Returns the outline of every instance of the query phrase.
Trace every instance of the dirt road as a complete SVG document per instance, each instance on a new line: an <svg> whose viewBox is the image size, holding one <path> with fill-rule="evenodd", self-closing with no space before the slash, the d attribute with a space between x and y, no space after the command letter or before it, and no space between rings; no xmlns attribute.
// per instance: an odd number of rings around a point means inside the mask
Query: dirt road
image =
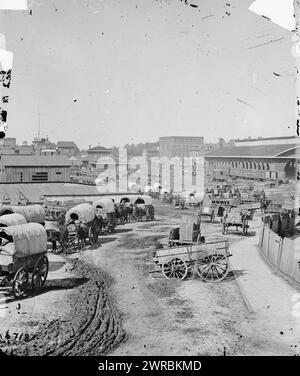
<svg viewBox="0 0 300 376"><path fill-rule="evenodd" d="M80 260L68 260L69 268L57 269L62 274L51 280L43 294L23 300L21 304L30 307L34 299L34 315L22 315L22 324L19 314L0 322L0 332L4 336L10 325L17 329L30 327L30 320L34 317L35 326L31 327L31 335L29 339L8 344L4 341L1 350L8 351L12 349L15 354L48 355L197 355L294 355L295 351L284 339L273 342L274 338L265 335L268 324L249 311L240 290L238 279L246 271L237 269L222 282L217 284L205 283L190 275L183 281L168 281L158 273L150 273L154 268L152 253L158 243L165 244L170 227L178 225L180 218L179 212L167 205L159 203L156 207L156 221L127 224L123 226L118 226L116 233L102 238L100 248L87 250L74 257ZM201 232L205 235L221 234L221 227L219 223L212 224L203 220ZM238 245L242 240L246 252L245 238L238 233L228 235L231 244ZM70 288L55 288L67 278L72 282ZM257 218L253 229L249 234L249 238L252 242L257 228ZM6 309L13 310L18 302L8 301Z"/></svg>

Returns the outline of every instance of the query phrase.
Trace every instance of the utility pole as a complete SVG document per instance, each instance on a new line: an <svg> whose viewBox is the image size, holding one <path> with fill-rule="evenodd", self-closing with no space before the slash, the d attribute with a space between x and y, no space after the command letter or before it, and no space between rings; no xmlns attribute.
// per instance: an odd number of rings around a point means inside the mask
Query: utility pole
<svg viewBox="0 0 300 376"><path fill-rule="evenodd" d="M40 140L40 112L38 108L38 140Z"/></svg>

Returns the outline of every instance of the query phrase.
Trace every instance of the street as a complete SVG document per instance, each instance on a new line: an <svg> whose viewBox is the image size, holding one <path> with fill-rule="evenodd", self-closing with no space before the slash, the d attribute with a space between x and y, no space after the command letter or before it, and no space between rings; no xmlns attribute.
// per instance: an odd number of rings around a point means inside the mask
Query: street
<svg viewBox="0 0 300 376"><path fill-rule="evenodd" d="M229 232L232 270L223 282L217 283L206 283L191 274L183 281L166 280L161 273L152 273L157 268L152 261L152 253L157 246L165 245L170 229L179 224L181 214L192 214L192 210L179 211L165 203L155 202L156 218L154 222L130 223L118 226L115 233L100 238L100 246L67 256L49 254L50 264L49 280L42 294L17 301L6 295L2 297L0 329L2 350L8 353L36 355L157 355L299 355L300 336L296 318L292 316L292 296L297 290L271 271L260 256L257 248L260 214L255 215L246 237L235 231ZM222 235L220 222L212 223L203 218L201 228L203 235ZM272 289L273 277L276 282L276 289ZM271 296L270 301L266 301L266 296ZM10 339L6 338L8 329Z"/></svg>

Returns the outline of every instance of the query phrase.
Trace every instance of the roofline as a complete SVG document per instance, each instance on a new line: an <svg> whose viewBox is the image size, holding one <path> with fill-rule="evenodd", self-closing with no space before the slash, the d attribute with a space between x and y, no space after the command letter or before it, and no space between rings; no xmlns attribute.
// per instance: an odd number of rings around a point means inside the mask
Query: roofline
<svg viewBox="0 0 300 376"><path fill-rule="evenodd" d="M284 153L285 153L292 150L300 148L300 144L299 146L295 146L286 150L275 155L275 157L277 157Z"/></svg>
<svg viewBox="0 0 300 376"><path fill-rule="evenodd" d="M212 156L208 155L204 155L204 158L238 158L243 159L247 158L266 159L298 159L295 154L295 156L278 157L276 156L221 156L223 155L215 156L217 155Z"/></svg>
<svg viewBox="0 0 300 376"><path fill-rule="evenodd" d="M161 136L163 137L159 137L159 139L165 139L180 138L186 139L190 138L199 139L204 139L204 136Z"/></svg>
<svg viewBox="0 0 300 376"><path fill-rule="evenodd" d="M235 142L241 142L258 141L272 140L281 139L291 139L300 138L297 136L282 136L278 137L274 137L260 138L256 138L240 139L234 139Z"/></svg>
<svg viewBox="0 0 300 376"><path fill-rule="evenodd" d="M11 167L17 168L18 167L24 167L28 168L35 167L51 167L55 168L60 167L70 167L71 165L72 164L54 165L39 165L31 164L33 165L19 164L21 165L14 164L10 165L12 164L4 164L4 168Z"/></svg>

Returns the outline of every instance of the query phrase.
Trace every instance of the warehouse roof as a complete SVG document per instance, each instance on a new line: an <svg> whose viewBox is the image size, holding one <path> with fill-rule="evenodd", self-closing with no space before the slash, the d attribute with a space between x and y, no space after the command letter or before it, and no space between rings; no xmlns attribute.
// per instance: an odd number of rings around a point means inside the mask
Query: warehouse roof
<svg viewBox="0 0 300 376"><path fill-rule="evenodd" d="M58 141L57 143L57 147L60 148L71 148L76 147L76 146L74 142L75 141Z"/></svg>
<svg viewBox="0 0 300 376"><path fill-rule="evenodd" d="M61 200L64 198L72 199L85 198L94 199L93 197L103 196L106 194L100 194L96 186L70 183L52 183L47 182L43 183L0 183L0 206L2 200L7 199L11 200L11 204L17 204L20 198L20 194L32 203L42 203L45 197L49 200Z"/></svg>
<svg viewBox="0 0 300 376"><path fill-rule="evenodd" d="M63 156L48 156L26 155L5 155L1 157L0 162L2 162L5 167L33 167L67 167L71 165L71 163L67 157Z"/></svg>
<svg viewBox="0 0 300 376"><path fill-rule="evenodd" d="M206 153L204 157L260 157L273 158L283 156L284 153L291 154L288 156L292 156L293 150L300 147L300 145L294 144L289 144L285 145L281 144L279 145L270 145L248 146L242 146L224 147L211 152Z"/></svg>
<svg viewBox="0 0 300 376"><path fill-rule="evenodd" d="M262 138L264 137L252 138L240 139L236 139L234 140L240 142L259 141L278 140L295 139L295 140L299 137L295 136L280 136L278 137L270 137Z"/></svg>

